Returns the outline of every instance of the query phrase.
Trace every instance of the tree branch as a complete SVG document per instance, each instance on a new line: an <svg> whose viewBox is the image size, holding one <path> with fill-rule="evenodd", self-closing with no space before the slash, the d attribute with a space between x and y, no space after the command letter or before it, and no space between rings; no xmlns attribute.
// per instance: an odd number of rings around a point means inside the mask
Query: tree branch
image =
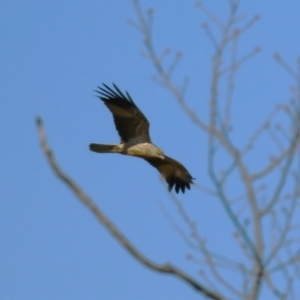
<svg viewBox="0 0 300 300"><path fill-rule="evenodd" d="M223 297L200 284L190 276L179 269L168 263L162 264L158 264L151 261L135 248L135 247L121 232L105 214L100 209L86 193L80 188L78 184L65 173L62 170L56 161L53 153L48 144L42 119L37 116L36 121L40 143L41 148L47 160L55 175L68 186L68 187L75 195L94 215L99 222L111 233L121 246L122 246L136 259L142 264L152 269L161 273L170 274L174 275L187 283L199 292L212 299L219 300L225 299Z"/></svg>

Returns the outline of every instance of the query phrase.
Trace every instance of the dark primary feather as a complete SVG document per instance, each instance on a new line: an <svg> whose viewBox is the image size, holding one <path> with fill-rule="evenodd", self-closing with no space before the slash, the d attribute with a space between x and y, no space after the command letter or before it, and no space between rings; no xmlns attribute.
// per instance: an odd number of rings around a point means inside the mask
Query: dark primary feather
<svg viewBox="0 0 300 300"><path fill-rule="evenodd" d="M134 102L127 91L125 96L117 86L113 83L114 90L105 84L102 85L105 87L99 87L98 86L99 90L95 91L99 93L99 97L109 109L112 112L116 128L121 138L121 142L127 142L132 139L139 138L141 142L151 142L149 134L149 123L147 119L144 115L139 109Z"/></svg>
<svg viewBox="0 0 300 300"><path fill-rule="evenodd" d="M190 190L190 185L193 184L193 178L187 170L182 164L175 160L165 155L165 159L144 159L147 161L160 172L167 182L169 191L171 191L174 186L176 193L180 192L180 189L184 193L186 188Z"/></svg>

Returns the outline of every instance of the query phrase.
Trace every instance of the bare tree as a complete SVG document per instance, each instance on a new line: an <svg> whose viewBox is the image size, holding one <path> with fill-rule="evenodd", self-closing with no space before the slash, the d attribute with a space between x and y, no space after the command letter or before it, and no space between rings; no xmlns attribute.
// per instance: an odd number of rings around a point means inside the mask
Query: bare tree
<svg viewBox="0 0 300 300"><path fill-rule="evenodd" d="M229 10L227 21L223 21L199 1L196 6L207 20L202 27L213 47L210 87L209 110L208 122L203 120L189 107L185 97L185 91L187 87L187 79L179 88L174 82L172 76L181 58L181 53L175 54L173 62L168 65L164 59L171 53L167 50L160 55L155 47L152 34L153 10L143 11L138 0L133 0L137 19L129 22L141 33L147 57L155 69L154 80L169 91L180 105L185 114L208 138L208 173L211 183L210 187L197 185L198 189L217 198L224 210L234 229L234 239L230 239L231 247L241 249L243 260L229 258L208 247L205 238L185 209L184 203L172 194L170 196L185 225L184 229L166 212L167 216L176 230L194 253L189 255L189 259L196 263L202 263L199 279L194 278L178 268L168 264L161 265L151 261L138 251L134 246L69 176L64 173L58 165L47 143L45 132L41 118L37 119L38 130L42 149L55 173L92 212L95 216L127 251L144 265L159 272L172 274L180 278L205 296L214 299L259 299L264 285L277 299L296 299L295 283L300 279L299 219L300 181L300 58L295 72L278 53L273 56L275 60L290 76L294 83L289 101L275 106L263 123L259 125L243 146L239 146L232 136L233 121L232 108L234 104L235 80L239 70L261 50L257 47L242 56L238 51L238 46L244 33L248 30L259 20L258 15L248 19L239 12L240 0L228 0ZM260 142L271 144L273 148L265 158L265 164L258 169L252 170L249 157L256 151L256 145ZM238 186L242 193L238 195L228 187L233 185ZM226 276L228 267L238 276L232 278ZM218 159L221 156L226 157L221 166ZM268 184L270 179L277 184ZM239 277L240 286L235 285Z"/></svg>

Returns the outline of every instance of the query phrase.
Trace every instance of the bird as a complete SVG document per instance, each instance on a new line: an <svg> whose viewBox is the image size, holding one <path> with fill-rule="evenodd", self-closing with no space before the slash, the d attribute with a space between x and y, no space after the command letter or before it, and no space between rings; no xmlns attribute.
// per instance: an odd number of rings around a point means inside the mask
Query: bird
<svg viewBox="0 0 300 300"><path fill-rule="evenodd" d="M98 86L98 90L95 90L97 96L106 106L112 114L115 125L121 140L119 144L112 145L91 143L88 148L93 152L102 153L116 153L138 157L145 160L158 170L167 183L169 192L174 188L176 193L180 192L185 193L185 189L190 189L194 179L185 167L181 163L170 157L164 154L162 150L151 142L149 131L149 122L145 116L135 103L128 92L122 93L120 89L113 83L113 88L103 83L102 87Z"/></svg>

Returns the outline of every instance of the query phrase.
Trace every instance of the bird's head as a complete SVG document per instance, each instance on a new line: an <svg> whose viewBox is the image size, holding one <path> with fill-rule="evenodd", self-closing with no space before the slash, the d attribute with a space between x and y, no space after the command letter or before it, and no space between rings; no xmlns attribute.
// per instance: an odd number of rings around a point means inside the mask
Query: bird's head
<svg viewBox="0 0 300 300"><path fill-rule="evenodd" d="M156 147L155 152L154 150L155 157L162 159L162 160L165 159L165 156L163 152L160 148Z"/></svg>
<svg viewBox="0 0 300 300"><path fill-rule="evenodd" d="M142 144L138 144L139 155L135 154L135 155L140 156L144 158L150 158L148 159L154 158L158 158L164 160L165 158L165 156L162 150L158 147L150 143L144 143Z"/></svg>

